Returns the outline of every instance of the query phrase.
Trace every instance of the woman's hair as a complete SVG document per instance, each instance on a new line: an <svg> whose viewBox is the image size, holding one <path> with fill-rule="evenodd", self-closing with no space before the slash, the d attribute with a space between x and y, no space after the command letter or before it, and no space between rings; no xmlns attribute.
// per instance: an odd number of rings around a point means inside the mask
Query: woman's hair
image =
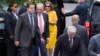
<svg viewBox="0 0 100 56"><path fill-rule="evenodd" d="M49 1L48 0L45 4L46 7L46 4L49 4L52 11L53 9L53 4Z"/></svg>
<svg viewBox="0 0 100 56"><path fill-rule="evenodd" d="M11 7L15 5L13 4L17 4L16 3L13 3L9 4L9 6L7 10L8 12L12 12L12 11Z"/></svg>

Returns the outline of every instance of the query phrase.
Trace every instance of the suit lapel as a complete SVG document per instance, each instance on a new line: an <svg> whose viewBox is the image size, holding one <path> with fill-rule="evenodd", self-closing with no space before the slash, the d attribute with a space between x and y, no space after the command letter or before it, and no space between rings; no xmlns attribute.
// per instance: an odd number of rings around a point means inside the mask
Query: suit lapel
<svg viewBox="0 0 100 56"><path fill-rule="evenodd" d="M72 48L74 48L76 44L76 40L77 42L76 37L76 35L73 39L73 44Z"/></svg>
<svg viewBox="0 0 100 56"><path fill-rule="evenodd" d="M17 19L13 13L11 13L12 17L13 20L17 21Z"/></svg>
<svg viewBox="0 0 100 56"><path fill-rule="evenodd" d="M31 27L29 17L27 12L25 16L26 20L26 22L29 26L30 28L31 30Z"/></svg>
<svg viewBox="0 0 100 56"><path fill-rule="evenodd" d="M38 23L36 15L34 13L33 16L34 20L33 18L35 26L39 25L38 24L37 21Z"/></svg>
<svg viewBox="0 0 100 56"><path fill-rule="evenodd" d="M35 16L36 14L36 22L38 23L38 16L36 12ZM37 25L38 25L39 24L37 24Z"/></svg>
<svg viewBox="0 0 100 56"><path fill-rule="evenodd" d="M42 13L44 25L44 30L45 28L45 20L46 18L44 14Z"/></svg>
<svg viewBox="0 0 100 56"><path fill-rule="evenodd" d="M65 34L65 39L64 39L66 42L66 48L67 46L70 50L69 39L69 38L67 34Z"/></svg>

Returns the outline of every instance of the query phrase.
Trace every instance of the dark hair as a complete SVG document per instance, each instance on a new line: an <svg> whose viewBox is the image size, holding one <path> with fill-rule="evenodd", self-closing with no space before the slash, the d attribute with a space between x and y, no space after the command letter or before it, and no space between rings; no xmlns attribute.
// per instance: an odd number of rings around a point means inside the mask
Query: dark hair
<svg viewBox="0 0 100 56"><path fill-rule="evenodd" d="M26 7L29 8L31 6L29 5L34 5L35 7L35 4L33 3L28 3Z"/></svg>
<svg viewBox="0 0 100 56"><path fill-rule="evenodd" d="M16 3L13 3L9 4L9 6L7 10L8 12L12 12L12 11L11 7L15 5L13 4L17 4Z"/></svg>

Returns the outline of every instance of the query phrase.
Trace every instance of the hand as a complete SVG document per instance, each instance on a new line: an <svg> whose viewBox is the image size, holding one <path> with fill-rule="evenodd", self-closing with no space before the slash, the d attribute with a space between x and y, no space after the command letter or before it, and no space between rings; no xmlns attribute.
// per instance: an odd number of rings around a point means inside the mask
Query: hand
<svg viewBox="0 0 100 56"><path fill-rule="evenodd" d="M15 41L15 45L18 46L19 46L19 41Z"/></svg>
<svg viewBox="0 0 100 56"><path fill-rule="evenodd" d="M15 39L14 38L13 34L12 36L10 36L11 39Z"/></svg>
<svg viewBox="0 0 100 56"><path fill-rule="evenodd" d="M45 43L45 41L42 37L41 39L41 42L44 43Z"/></svg>
<svg viewBox="0 0 100 56"><path fill-rule="evenodd" d="M61 12L64 14L66 14L67 10L66 12L65 8L61 8Z"/></svg>
<svg viewBox="0 0 100 56"><path fill-rule="evenodd" d="M50 38L49 37L46 39L47 41L48 44Z"/></svg>

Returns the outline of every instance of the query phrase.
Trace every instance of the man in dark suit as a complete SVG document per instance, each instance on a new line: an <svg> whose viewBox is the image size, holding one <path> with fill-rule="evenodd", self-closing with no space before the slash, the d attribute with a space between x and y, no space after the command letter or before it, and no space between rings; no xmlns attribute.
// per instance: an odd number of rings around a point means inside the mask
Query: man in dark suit
<svg viewBox="0 0 100 56"><path fill-rule="evenodd" d="M80 37L81 41L81 46L82 44L81 48L82 46L82 56L88 56L88 44L89 40L87 36L86 28L85 27L78 24L79 20L80 20L78 15L73 15L72 18L72 22L73 26L75 26L77 30L77 36L78 34L81 38ZM66 32L64 33L68 32L66 31L67 27L65 30Z"/></svg>
<svg viewBox="0 0 100 56"><path fill-rule="evenodd" d="M35 13L37 17L37 21L40 32L40 35L42 35L38 38L36 38L37 47L39 47L39 49L38 50L40 49L41 55L42 56L47 56L46 43L48 42L49 38L49 28L48 15L42 11L44 11L44 5L42 3L38 3L36 6L36 12ZM36 51L35 52L35 53L38 52L40 51ZM37 56L36 54L35 56Z"/></svg>
<svg viewBox="0 0 100 56"><path fill-rule="evenodd" d="M35 45L35 39L37 35L38 37L37 33L38 35L38 29L36 20L36 16L33 14L35 9L35 5L33 4L28 4L27 7L27 12L21 15L18 20L16 25L15 32L15 44L16 46L20 46L20 48L21 56L29 56L31 51L32 46Z"/></svg>
<svg viewBox="0 0 100 56"><path fill-rule="evenodd" d="M14 43L14 35L16 23L18 19L18 16L16 12L17 12L17 4L15 3L13 3L9 5L8 11L5 16L5 36L6 36L5 40L7 44L7 56L16 56L17 54L17 49Z"/></svg>
<svg viewBox="0 0 100 56"><path fill-rule="evenodd" d="M59 38L58 38L54 52L54 56L81 56L81 42L80 38L76 35L77 30L76 29L74 26L69 26L66 33L59 36Z"/></svg>
<svg viewBox="0 0 100 56"><path fill-rule="evenodd" d="M91 37L89 44L88 51L89 51L89 55L92 56L100 56L100 33L98 34L97 34Z"/></svg>
<svg viewBox="0 0 100 56"><path fill-rule="evenodd" d="M79 5L77 5L75 9L72 11L67 13L66 14L64 9L62 9L62 11L65 15L66 16L70 16L75 14L79 15L80 19L79 23L80 25L84 25L85 22L87 18L89 9L89 5L85 3L85 0L76 0Z"/></svg>

